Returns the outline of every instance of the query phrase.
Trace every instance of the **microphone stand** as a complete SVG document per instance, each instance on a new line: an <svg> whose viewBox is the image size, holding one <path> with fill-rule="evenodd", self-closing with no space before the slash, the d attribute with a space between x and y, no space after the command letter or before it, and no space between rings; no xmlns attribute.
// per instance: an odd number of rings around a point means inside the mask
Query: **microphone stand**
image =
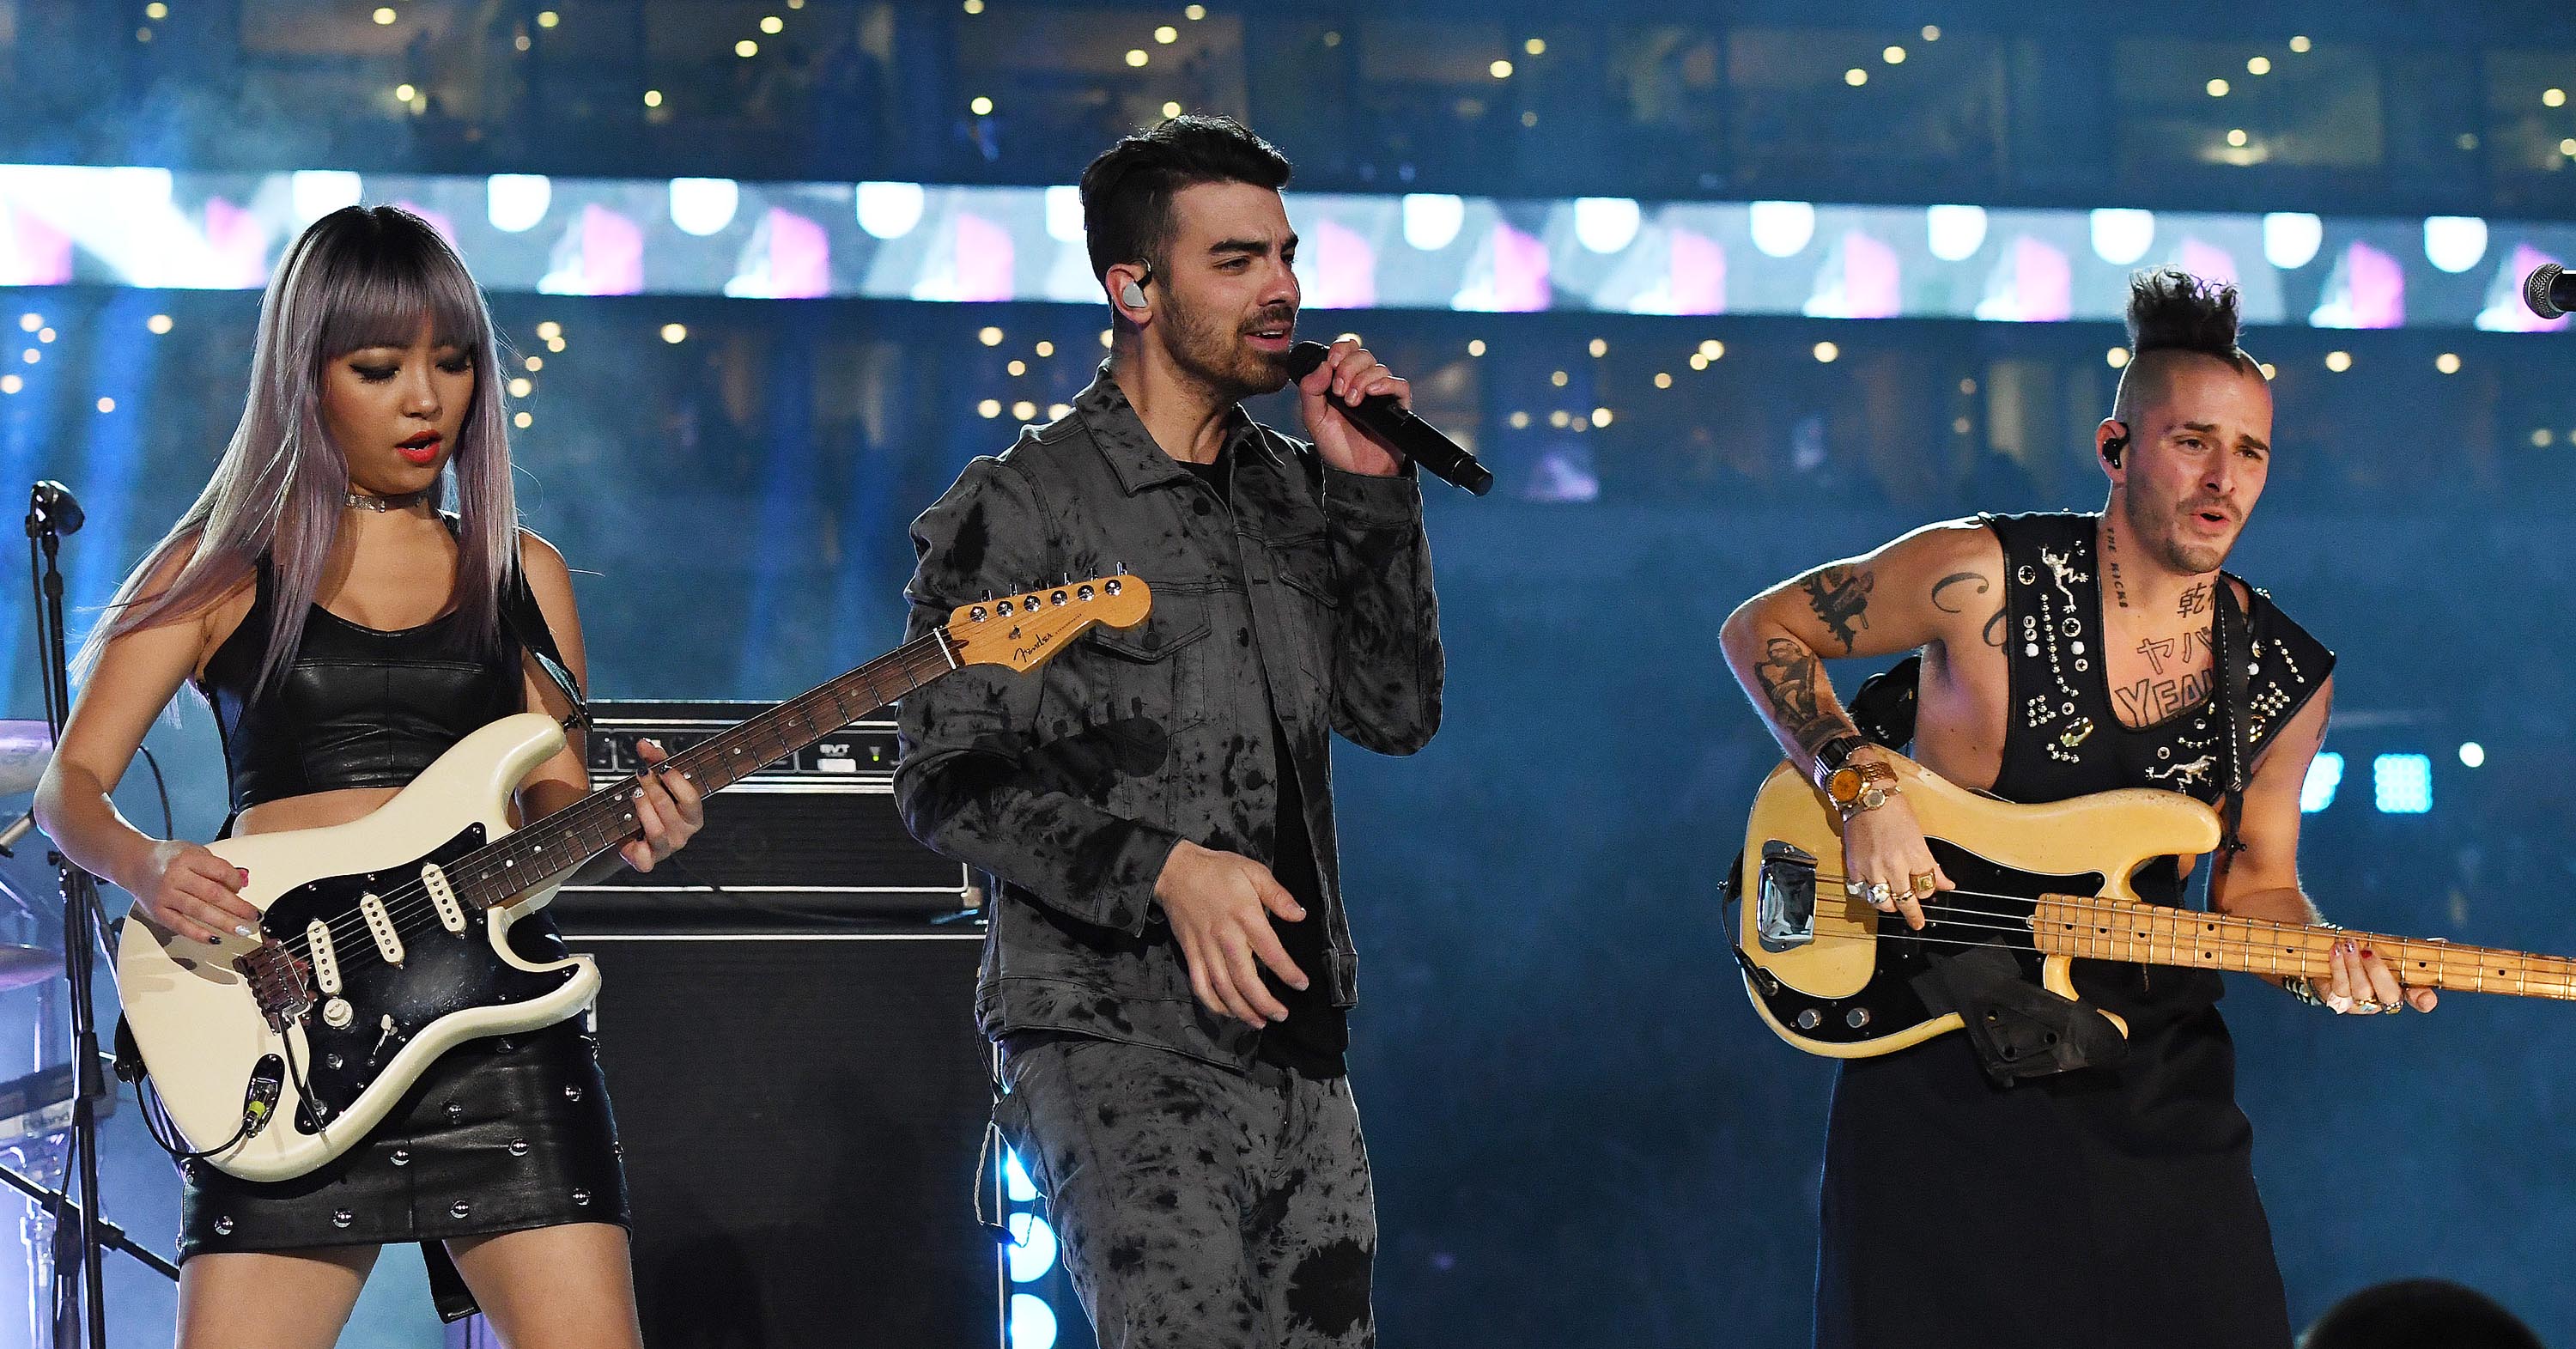
<svg viewBox="0 0 2576 1349"><path fill-rule="evenodd" d="M93 917L101 913L95 879L56 848L50 852L63 896L63 942L70 1017L73 1090L67 1169L78 1179L79 1201L0 1168L0 1180L45 1203L56 1224L55 1296L55 1349L66 1349L67 1319L60 1314L67 1296L78 1300L84 1313L87 1349L107 1349L103 1295L103 1250L109 1243L175 1280L177 1268L136 1244L101 1216L96 1103L107 1095L92 1000L95 954ZM57 562L61 538L81 524L78 508L54 483L40 483L34 490L25 523L38 599L36 609L47 718L57 748L70 710L63 579ZM63 1267L65 1255L73 1256L78 1276Z"/></svg>

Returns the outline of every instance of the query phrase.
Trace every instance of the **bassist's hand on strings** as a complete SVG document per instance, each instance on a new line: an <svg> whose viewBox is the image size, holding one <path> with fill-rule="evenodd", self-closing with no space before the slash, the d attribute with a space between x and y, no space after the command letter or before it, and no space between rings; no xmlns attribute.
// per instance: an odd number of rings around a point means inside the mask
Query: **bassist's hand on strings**
<svg viewBox="0 0 2576 1349"><path fill-rule="evenodd" d="M1934 859L1919 823L1903 795L1891 791L1875 806L1853 810L1846 820L1843 832L1845 891L1882 911L1901 916L1910 929L1921 930L1927 923L1921 905L1942 891L1956 888ZM1850 762L1886 764L1884 759L1869 750L1854 751Z"/></svg>
<svg viewBox="0 0 2576 1349"><path fill-rule="evenodd" d="M619 853L636 872L650 872L656 864L682 848L704 823L701 793L679 770L663 767L669 756L658 740L638 739L636 749L645 766L638 775L640 787L632 794L642 837L622 846Z"/></svg>
<svg viewBox="0 0 2576 1349"><path fill-rule="evenodd" d="M2367 1014L2399 1011L2411 1007L2418 1012L2432 1012L2439 998L2432 988L2403 988L2381 958L2352 938L2337 939L2331 951L2331 976L2316 982L2314 991L2323 1005L2338 1014Z"/></svg>

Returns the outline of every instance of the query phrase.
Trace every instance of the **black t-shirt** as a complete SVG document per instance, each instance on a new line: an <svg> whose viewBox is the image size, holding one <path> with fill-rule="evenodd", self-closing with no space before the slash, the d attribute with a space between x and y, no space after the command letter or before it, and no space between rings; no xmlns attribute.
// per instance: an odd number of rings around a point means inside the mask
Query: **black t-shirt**
<svg viewBox="0 0 2576 1349"><path fill-rule="evenodd" d="M1348 1039L1346 1010L1332 1005L1324 970L1326 953L1320 879L1315 866L1313 842L1305 823L1303 798L1287 750L1285 729L1273 711L1271 731L1280 802L1271 872L1309 916L1293 923L1271 914L1271 922L1285 953L1309 981L1306 990L1293 989L1264 967L1264 980L1270 993L1289 1011L1286 1020L1263 1030L1256 1053L1263 1060L1313 1078L1343 1077ZM1213 464L1183 463L1222 497L1228 496L1233 448L1230 441Z"/></svg>

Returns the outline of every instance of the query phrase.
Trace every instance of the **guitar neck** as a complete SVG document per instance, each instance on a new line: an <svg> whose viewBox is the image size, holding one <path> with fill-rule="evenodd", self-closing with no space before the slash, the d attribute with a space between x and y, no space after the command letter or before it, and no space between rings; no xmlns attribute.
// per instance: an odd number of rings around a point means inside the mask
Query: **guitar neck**
<svg viewBox="0 0 2576 1349"><path fill-rule="evenodd" d="M2336 941L2353 940L2380 957L2404 986L2537 997L2576 1001L2576 959L2080 896L2044 895L2031 917L2038 949L2052 955L2326 980L2332 976L2331 952Z"/></svg>
<svg viewBox="0 0 2576 1349"><path fill-rule="evenodd" d="M873 661L672 756L668 762L707 795L730 786L763 767L802 750L870 712L895 701L956 666L936 629ZM511 903L539 884L565 874L641 834L633 813L634 778L596 792L460 859L447 879L458 897L486 909Z"/></svg>

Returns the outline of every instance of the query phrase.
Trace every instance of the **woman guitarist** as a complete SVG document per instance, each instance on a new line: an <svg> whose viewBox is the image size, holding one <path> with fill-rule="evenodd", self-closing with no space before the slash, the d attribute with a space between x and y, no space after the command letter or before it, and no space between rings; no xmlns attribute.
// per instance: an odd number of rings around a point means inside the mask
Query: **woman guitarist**
<svg viewBox="0 0 2576 1349"><path fill-rule="evenodd" d="M223 743L236 833L303 830L360 820L466 734L506 714L539 710L569 725L567 748L526 777L516 798L522 820L540 817L588 794L577 703L586 665L566 562L516 521L496 341L481 293L458 257L423 220L392 207L349 207L317 221L287 254L263 300L246 411L209 485L124 584L81 657L87 678L37 802L41 823L75 861L133 894L139 912L188 940L252 934L260 913L236 893L249 878L198 843L150 838L123 819L109 799L150 723L186 682L212 704ZM184 1161L178 1343L181 1349L320 1349L336 1341L383 1242L420 1241L443 1318L484 1310L513 1349L638 1346L622 1172L605 1087L590 1042L570 1020L535 1034L472 1041L442 1057L369 1138L329 1165L291 1181L258 1184ZM621 852L644 871L686 843L702 822L697 790L673 773L651 772L635 807L642 833ZM529 960L564 959L561 937L541 914L515 924L511 940ZM457 514L436 509L452 469Z"/></svg>

